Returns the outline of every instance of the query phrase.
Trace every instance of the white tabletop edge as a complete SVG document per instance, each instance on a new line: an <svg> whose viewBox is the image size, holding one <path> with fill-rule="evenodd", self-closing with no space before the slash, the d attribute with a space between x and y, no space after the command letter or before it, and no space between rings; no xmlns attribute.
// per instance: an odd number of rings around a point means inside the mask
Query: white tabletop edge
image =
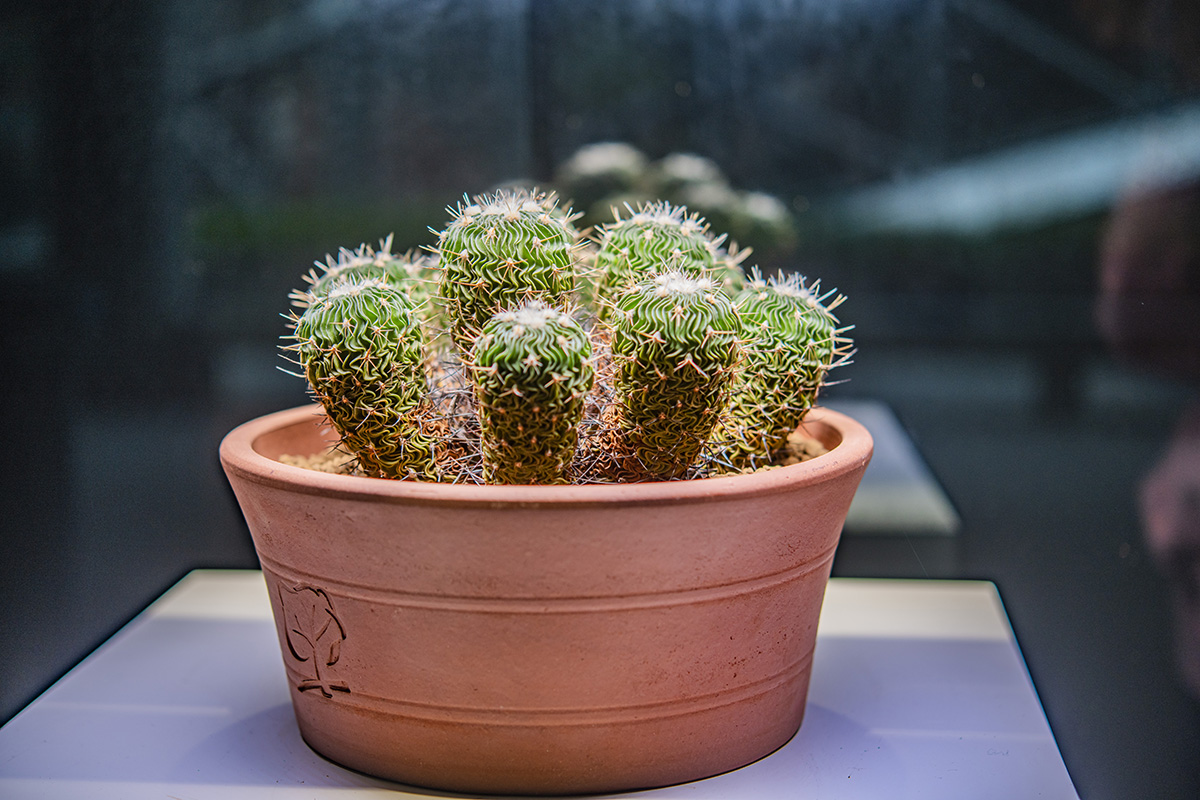
<svg viewBox="0 0 1200 800"><path fill-rule="evenodd" d="M987 581L848 578L832 578L828 586L819 629L822 636L842 636L892 638L964 639L1001 641L1014 638L995 585ZM262 574L256 570L193 570L145 611L146 618L268 620L272 619Z"/></svg>
<svg viewBox="0 0 1200 800"><path fill-rule="evenodd" d="M189 573L145 610L144 615L151 618L179 618L271 620L271 611L261 570L247 570L197 569Z"/></svg>

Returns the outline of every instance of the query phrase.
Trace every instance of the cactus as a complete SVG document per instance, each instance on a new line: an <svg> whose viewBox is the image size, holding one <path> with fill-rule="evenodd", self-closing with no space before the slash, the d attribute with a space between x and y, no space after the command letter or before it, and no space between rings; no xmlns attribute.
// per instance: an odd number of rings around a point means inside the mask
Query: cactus
<svg viewBox="0 0 1200 800"><path fill-rule="evenodd" d="M692 478L771 464L816 397L829 370L848 359L849 342L832 311L842 301L797 277L765 281L755 272L748 280L739 263L746 254L711 232L703 218L664 201L647 203L603 228L598 242L584 242L553 195L512 188L464 200L438 238L435 257L391 254L391 236L374 248L343 249L308 274L306 290L293 292L291 350L360 473L378 477L475 483L542 484ZM580 287L582 251L594 244L600 281ZM422 335L426 329L449 332L452 349ZM593 308L578 306L577 288L595 291ZM445 316L430 325L434 305Z"/></svg>
<svg viewBox="0 0 1200 800"><path fill-rule="evenodd" d="M688 188L702 186L729 187L728 179L719 165L710 158L689 152L671 152L648 166L647 178L657 193L662 197L677 198Z"/></svg>
<svg viewBox="0 0 1200 800"><path fill-rule="evenodd" d="M814 403L830 369L847 359L850 340L844 337L833 311L845 298L820 295L819 281L807 286L803 277L796 274L764 281L755 273L747 288L735 299L747 358L733 385L730 411L720 430L722 456L736 468L755 468L772 462L775 455L786 446L788 435L795 430Z"/></svg>
<svg viewBox="0 0 1200 800"><path fill-rule="evenodd" d="M558 209L555 196L520 190L507 190L476 198L450 211L453 218L439 235L440 294L450 321L452 339L462 353L470 352L471 344L493 314L534 298L562 308L572 300L578 259L579 235L570 221L570 214Z"/></svg>
<svg viewBox="0 0 1200 800"><path fill-rule="evenodd" d="M632 284L656 272L672 270L696 277L708 276L723 266L721 246L725 237L712 235L704 219L688 212L686 208L663 202L653 202L630 209L627 217L617 216L614 222L601 226L599 245L595 262L595 293L602 306Z"/></svg>
<svg viewBox="0 0 1200 800"><path fill-rule="evenodd" d="M585 211L584 223L591 225L610 220L608 213L612 204L604 201L639 193L641 180L649 162L646 155L632 145L621 142L596 142L582 146L555 170L554 183L562 196L571 200L575 207Z"/></svg>
<svg viewBox="0 0 1200 800"><path fill-rule="evenodd" d="M490 483L521 484L569 483L569 469L574 453L587 393L591 390L594 378L591 344L586 332L569 314L553 309L538 301L529 301L514 310L497 313L485 326L471 353L481 431L481 444L485 480Z"/></svg>
<svg viewBox="0 0 1200 800"><path fill-rule="evenodd" d="M620 406L617 423L633 471L660 478L681 478L698 459L726 405L729 385L740 352L734 307L711 278L693 276L677 271L666 271L644 279L618 295L613 305L612 352L617 364L615 388Z"/></svg>
<svg viewBox="0 0 1200 800"><path fill-rule="evenodd" d="M355 249L341 248L336 257L328 255L325 262L314 262L315 267L303 278L309 285L307 289L294 291L290 295L294 306L303 309L310 305L314 297L327 293L338 281L353 278L377 278L407 294L415 307L423 314L429 311L430 289L434 280L434 259L427 254L411 251L398 255L390 253L394 236L390 235L381 241L378 251L364 243Z"/></svg>
<svg viewBox="0 0 1200 800"><path fill-rule="evenodd" d="M419 414L426 390L422 336L417 312L408 295L377 278L345 278L335 281L326 292L312 296L302 315L294 318L293 343L285 348L296 353L314 397L321 403L346 448L355 455L363 472L371 476L398 478L434 478L432 443L423 433Z"/></svg>

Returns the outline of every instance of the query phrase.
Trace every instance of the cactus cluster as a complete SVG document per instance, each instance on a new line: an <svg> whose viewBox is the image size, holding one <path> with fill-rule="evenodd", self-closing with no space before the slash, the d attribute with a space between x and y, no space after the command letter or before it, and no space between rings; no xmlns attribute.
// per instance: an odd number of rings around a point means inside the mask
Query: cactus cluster
<svg viewBox="0 0 1200 800"><path fill-rule="evenodd" d="M785 439L812 405L829 370L846 360L850 344L832 311L841 300L798 277L764 279L741 272L739 255L700 216L664 202L644 203L584 236L554 195L527 190L504 190L471 198L448 210L450 218L425 255L392 256L390 237L377 251L365 246L340 252L308 276L308 289L293 292L292 328L287 346L363 475L406 479L522 484L681 479L756 468L774 462Z"/></svg>
<svg viewBox="0 0 1200 800"><path fill-rule="evenodd" d="M666 201L676 206L685 206L708 220L713 227L728 234L729 238L751 247L769 262L781 264L791 259L798 245L797 218L788 205L775 196L761 192L738 189L715 161L694 153L673 151L655 161L630 143L610 141L585 144L556 166L553 183L560 195L572 197L584 225L596 226L613 221L625 207ZM799 196L793 201L798 208L804 208L808 200Z"/></svg>

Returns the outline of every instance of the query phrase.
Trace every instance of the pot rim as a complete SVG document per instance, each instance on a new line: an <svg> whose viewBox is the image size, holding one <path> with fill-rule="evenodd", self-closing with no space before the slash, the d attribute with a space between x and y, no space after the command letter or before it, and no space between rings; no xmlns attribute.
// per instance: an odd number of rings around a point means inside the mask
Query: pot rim
<svg viewBox="0 0 1200 800"><path fill-rule="evenodd" d="M311 420L315 425L324 414L319 404L313 404L270 413L237 426L223 438L218 452L225 472L256 483L301 493L403 504L466 505L497 507L646 505L701 501L793 491L800 486L821 483L865 467L873 452L873 439L865 427L853 418L824 407L813 407L801 427L828 427L840 441L826 453L805 462L747 474L686 480L570 485L501 485L449 484L332 474L285 464L259 452L255 444L265 435Z"/></svg>

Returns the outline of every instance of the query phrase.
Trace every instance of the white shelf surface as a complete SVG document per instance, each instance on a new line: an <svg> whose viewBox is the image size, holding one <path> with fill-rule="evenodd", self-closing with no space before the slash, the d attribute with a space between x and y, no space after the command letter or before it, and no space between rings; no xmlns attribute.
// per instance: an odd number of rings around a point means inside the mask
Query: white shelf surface
<svg viewBox="0 0 1200 800"><path fill-rule="evenodd" d="M743 769L692 783L623 795L650 800L761 800L768 798L971 800L1026 798L1078 800L1026 670L995 587L988 582L833 579L829 585L819 633L806 719L799 733L779 751ZM301 740L292 713L263 579L259 571L194 571L0 730L0 796L9 800L44 798L228 800L267 798L286 800L446 797L348 771L316 755Z"/></svg>
<svg viewBox="0 0 1200 800"><path fill-rule="evenodd" d="M849 535L901 535L914 534L952 536L959 532L961 525L960 517L943 489L922 457L911 437L887 404L871 400L838 400L826 404L831 409L848 415L864 425L872 435L875 444L874 455L863 477L847 516L845 533Z"/></svg>

